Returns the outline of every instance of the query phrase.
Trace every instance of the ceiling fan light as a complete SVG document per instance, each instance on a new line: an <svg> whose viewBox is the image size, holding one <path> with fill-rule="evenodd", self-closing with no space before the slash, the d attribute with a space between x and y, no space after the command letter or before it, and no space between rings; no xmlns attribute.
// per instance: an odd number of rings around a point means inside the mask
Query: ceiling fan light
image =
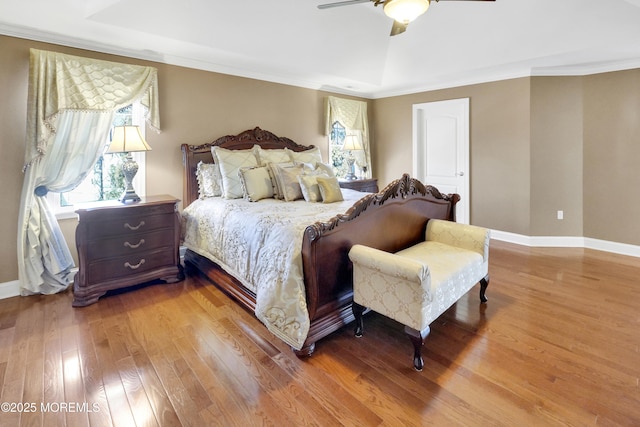
<svg viewBox="0 0 640 427"><path fill-rule="evenodd" d="M388 0L384 3L383 10L386 15L398 22L405 23L409 23L426 12L430 4L430 0Z"/></svg>

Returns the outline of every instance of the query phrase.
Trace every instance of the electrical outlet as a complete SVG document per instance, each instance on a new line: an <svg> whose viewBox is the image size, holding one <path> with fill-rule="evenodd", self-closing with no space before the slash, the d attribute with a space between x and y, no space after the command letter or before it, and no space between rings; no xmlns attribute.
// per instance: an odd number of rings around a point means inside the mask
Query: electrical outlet
<svg viewBox="0 0 640 427"><path fill-rule="evenodd" d="M557 219L559 220L563 220L563 210L558 210L557 213Z"/></svg>

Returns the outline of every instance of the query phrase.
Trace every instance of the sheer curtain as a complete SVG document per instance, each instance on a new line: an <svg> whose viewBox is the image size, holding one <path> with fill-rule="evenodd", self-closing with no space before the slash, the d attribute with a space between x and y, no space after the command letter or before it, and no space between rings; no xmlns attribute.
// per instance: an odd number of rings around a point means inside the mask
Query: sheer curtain
<svg viewBox="0 0 640 427"><path fill-rule="evenodd" d="M360 136L363 147L362 154L354 153L356 157L361 155L362 160L367 167L366 178L372 178L372 168L370 152L369 127L366 102L329 96L326 103L326 125L325 127L326 135L330 134L333 123L337 121L348 130L355 131Z"/></svg>
<svg viewBox="0 0 640 427"><path fill-rule="evenodd" d="M56 293L65 289L74 281L70 270L74 267L73 260L55 217L45 197L48 191L62 192L71 190L83 180L104 149L115 111L138 100L147 108L147 119L153 128L159 129L159 115L157 101L157 72L155 68L129 65L91 59L32 49L30 57L30 73L24 182L21 198L18 233L18 260L21 295Z"/></svg>

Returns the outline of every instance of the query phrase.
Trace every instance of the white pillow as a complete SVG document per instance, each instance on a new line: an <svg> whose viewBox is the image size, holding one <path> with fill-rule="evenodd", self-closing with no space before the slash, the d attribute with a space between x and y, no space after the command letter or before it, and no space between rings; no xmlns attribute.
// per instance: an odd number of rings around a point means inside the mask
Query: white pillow
<svg viewBox="0 0 640 427"><path fill-rule="evenodd" d="M230 150L215 146L212 149L212 153L216 162L219 166L222 180L222 193L223 197L228 199L243 198L243 193L242 185L239 174L239 169L243 167L251 167L258 166L256 158L252 149L244 150Z"/></svg>
<svg viewBox="0 0 640 427"><path fill-rule="evenodd" d="M279 173L278 166L287 167L291 167L295 164L291 162L287 162L283 163L269 163L267 166L274 188L274 198L279 199L285 199L283 194L277 177L278 177Z"/></svg>
<svg viewBox="0 0 640 427"><path fill-rule="evenodd" d="M201 161L197 164L196 175L198 186L198 190L199 198L202 199L210 197L214 197L221 196L222 192L220 184L221 178L218 165L213 163L205 163Z"/></svg>
<svg viewBox="0 0 640 427"><path fill-rule="evenodd" d="M314 148L299 152L294 151L289 149L285 149L288 153L292 162L300 162L305 163L316 164L316 162L322 162L322 158L320 150L318 147L314 147Z"/></svg>
<svg viewBox="0 0 640 427"><path fill-rule="evenodd" d="M268 165L270 163L280 163L291 162L290 157L288 152L284 149L264 149L256 144L253 148L255 154L257 158L259 165L264 166Z"/></svg>
<svg viewBox="0 0 640 427"><path fill-rule="evenodd" d="M330 165L321 162L317 162L309 163L296 162L296 164L300 164L303 165L305 174L316 174L314 175L323 174L331 177L335 176L333 169Z"/></svg>
<svg viewBox="0 0 640 427"><path fill-rule="evenodd" d="M335 174L331 165L320 162L316 162L315 166L315 170L317 171L321 171L325 174L330 177L334 177L336 175Z"/></svg>
<svg viewBox="0 0 640 427"><path fill-rule="evenodd" d="M316 175L299 175L298 179L304 199L308 202L318 202L322 201L322 195L321 195Z"/></svg>
<svg viewBox="0 0 640 427"><path fill-rule="evenodd" d="M285 201L292 201L302 199L303 196L300 184L297 177L302 174L303 166L301 165L283 166L279 164L275 164L274 171L276 171L276 179L278 183L278 186L282 194Z"/></svg>
<svg viewBox="0 0 640 427"><path fill-rule="evenodd" d="M239 171L241 181L243 188L243 194L244 198L251 202L255 202L262 199L274 197L273 186L267 167L251 167L253 168L242 167Z"/></svg>

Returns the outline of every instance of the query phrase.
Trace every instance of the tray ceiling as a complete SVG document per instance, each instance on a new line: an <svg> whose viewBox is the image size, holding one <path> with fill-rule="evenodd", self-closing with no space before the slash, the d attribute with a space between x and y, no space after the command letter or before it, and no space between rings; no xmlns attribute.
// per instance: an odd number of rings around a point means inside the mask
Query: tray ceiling
<svg viewBox="0 0 640 427"><path fill-rule="evenodd" d="M0 1L0 33L10 35L280 83L376 98L494 80L533 75L577 75L640 67L640 0L498 0L494 2L433 2L427 13L412 23L404 34L388 37L392 22L380 8L367 3L321 10L316 6L332 0L225 1L215 0L68 0L55 2L48 0Z"/></svg>

